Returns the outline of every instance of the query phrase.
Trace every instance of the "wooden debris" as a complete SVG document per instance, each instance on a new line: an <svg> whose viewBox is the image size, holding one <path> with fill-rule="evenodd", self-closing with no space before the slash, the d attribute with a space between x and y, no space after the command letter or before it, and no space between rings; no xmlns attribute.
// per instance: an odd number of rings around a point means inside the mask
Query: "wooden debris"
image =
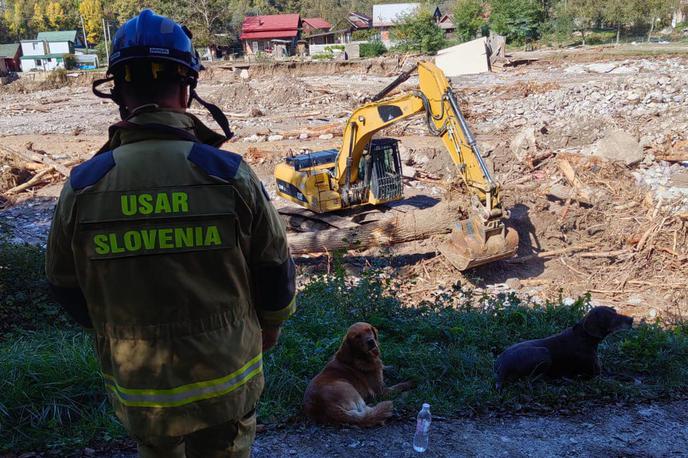
<svg viewBox="0 0 688 458"><path fill-rule="evenodd" d="M25 182L6 191L5 194L8 195L15 194L31 187L32 187L41 182L44 176L54 171L56 169L52 166L40 171L29 180Z"/></svg>
<svg viewBox="0 0 688 458"><path fill-rule="evenodd" d="M36 151L19 151L5 145L0 145L0 150L20 158L28 162L33 162L37 161L42 163L47 166L53 167L58 172L64 176L69 178L70 172L68 168L60 164L46 155Z"/></svg>
<svg viewBox="0 0 688 458"><path fill-rule="evenodd" d="M591 202L591 193L577 176L569 161L565 159L560 159L557 163L560 170L570 185L574 187L578 194L577 200L583 203L590 204Z"/></svg>

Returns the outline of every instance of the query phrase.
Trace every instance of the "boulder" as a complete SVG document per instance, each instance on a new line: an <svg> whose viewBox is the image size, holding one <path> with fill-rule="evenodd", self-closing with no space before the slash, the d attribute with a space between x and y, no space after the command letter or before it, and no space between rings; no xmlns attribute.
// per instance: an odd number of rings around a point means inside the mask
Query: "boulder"
<svg viewBox="0 0 688 458"><path fill-rule="evenodd" d="M270 142L280 141L284 139L284 136L282 135L272 135L268 136L267 140Z"/></svg>
<svg viewBox="0 0 688 458"><path fill-rule="evenodd" d="M590 154L599 157L612 161L620 161L629 166L638 163L644 159L643 149L636 139L626 132L616 129L609 129L604 132L604 136L598 140L590 151Z"/></svg>
<svg viewBox="0 0 688 458"><path fill-rule="evenodd" d="M531 155L535 153L537 149L537 143L535 137L535 128L531 126L522 128L511 142L510 149L519 161L524 161L528 155Z"/></svg>
<svg viewBox="0 0 688 458"><path fill-rule="evenodd" d="M323 140L327 140L335 138L333 137L335 136L331 133L327 133L329 134L323 134L319 136L319 139Z"/></svg>

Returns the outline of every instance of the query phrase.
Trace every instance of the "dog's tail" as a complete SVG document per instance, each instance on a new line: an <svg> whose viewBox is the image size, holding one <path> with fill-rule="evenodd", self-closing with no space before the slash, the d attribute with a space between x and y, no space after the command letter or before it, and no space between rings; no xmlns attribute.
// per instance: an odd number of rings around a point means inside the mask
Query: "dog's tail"
<svg viewBox="0 0 688 458"><path fill-rule="evenodd" d="M333 416L333 420L337 423L343 423L366 427L380 425L393 415L393 401L383 401L374 406L363 405L351 410L339 409L337 413Z"/></svg>

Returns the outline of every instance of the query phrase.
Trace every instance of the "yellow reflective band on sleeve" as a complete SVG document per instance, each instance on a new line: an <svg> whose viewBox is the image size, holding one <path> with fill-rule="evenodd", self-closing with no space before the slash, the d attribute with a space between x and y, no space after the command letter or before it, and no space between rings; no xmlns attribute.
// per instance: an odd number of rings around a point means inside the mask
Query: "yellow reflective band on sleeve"
<svg viewBox="0 0 688 458"><path fill-rule="evenodd" d="M286 320L295 312L296 308L296 294L287 306L279 310L275 311L267 311L262 309L258 311L259 316L265 321L270 322L278 322L280 323Z"/></svg>
<svg viewBox="0 0 688 458"><path fill-rule="evenodd" d="M221 378L185 385L170 389L159 390L141 389L130 389L119 386L112 376L103 373L107 387L122 404L133 407L176 407L202 400L222 396L237 389L262 372L262 354L259 354L238 370Z"/></svg>

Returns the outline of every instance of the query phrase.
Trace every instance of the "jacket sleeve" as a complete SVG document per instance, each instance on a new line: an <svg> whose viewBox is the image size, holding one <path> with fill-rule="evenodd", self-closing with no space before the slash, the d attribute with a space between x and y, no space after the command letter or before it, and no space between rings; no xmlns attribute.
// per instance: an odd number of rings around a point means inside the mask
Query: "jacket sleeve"
<svg viewBox="0 0 688 458"><path fill-rule="evenodd" d="M295 265L289 252L285 229L260 180L251 172L252 185L254 189L254 203L251 242L250 265L255 304L259 318L264 326L280 326L295 310L295 298L296 284Z"/></svg>
<svg viewBox="0 0 688 458"><path fill-rule="evenodd" d="M76 267L71 246L72 235L74 230L75 196L68 182L64 187L56 207L49 236L46 257L46 275L54 298L77 323L86 328L93 328L88 311L85 298L79 285L76 273Z"/></svg>

